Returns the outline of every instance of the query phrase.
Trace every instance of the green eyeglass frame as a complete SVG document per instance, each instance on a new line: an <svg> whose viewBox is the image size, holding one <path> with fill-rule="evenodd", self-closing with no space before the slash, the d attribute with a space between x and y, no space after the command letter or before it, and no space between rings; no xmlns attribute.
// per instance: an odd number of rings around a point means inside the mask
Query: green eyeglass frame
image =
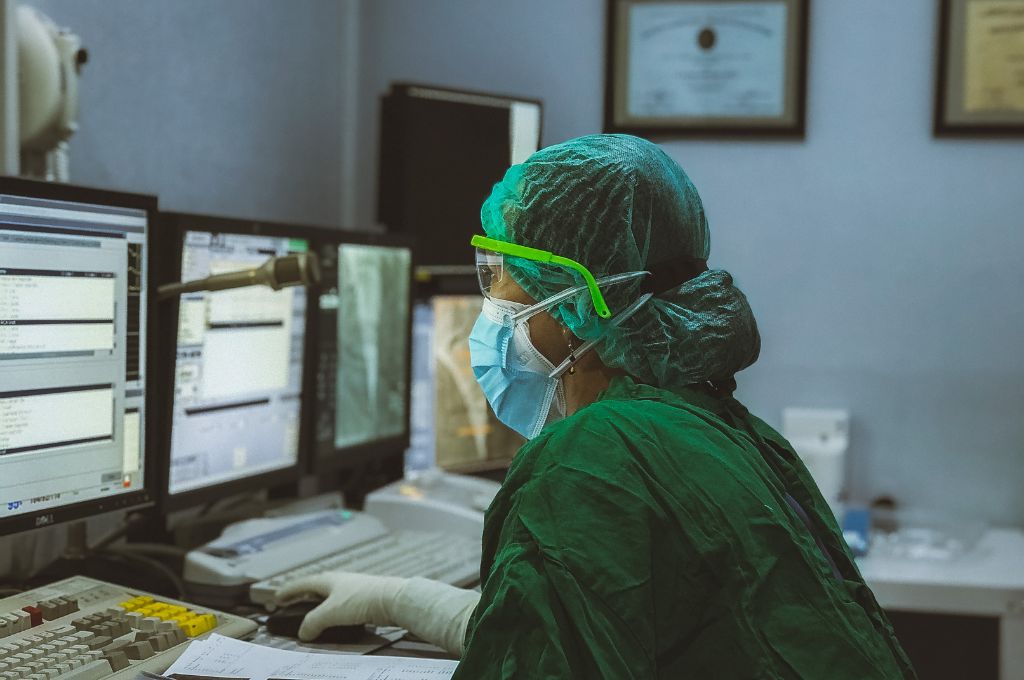
<svg viewBox="0 0 1024 680"><path fill-rule="evenodd" d="M579 273L583 277L591 297L594 308L599 317L606 319L611 317L611 313L593 275L585 266L571 259L556 255L548 251L500 241L479 235L474 235L471 240L472 246L502 254L547 264L553 264L571 269Z"/></svg>

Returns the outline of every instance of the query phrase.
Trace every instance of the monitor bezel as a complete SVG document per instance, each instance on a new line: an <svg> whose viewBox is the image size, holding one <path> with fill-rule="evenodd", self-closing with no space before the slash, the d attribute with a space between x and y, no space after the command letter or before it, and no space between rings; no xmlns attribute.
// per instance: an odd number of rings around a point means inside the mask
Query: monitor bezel
<svg viewBox="0 0 1024 680"><path fill-rule="evenodd" d="M301 377L298 457L294 464L280 469L173 494L169 492L171 434L173 419L173 397L176 360L176 341L166 343L159 365L164 371L161 382L163 399L160 414L160 473L158 491L159 506L164 514L197 506L206 505L234 495L255 492L296 482L308 466L309 420L312 386L309 381L310 341L315 301L313 291L307 291L307 312L303 347L304 357ZM178 212L160 212L160 225L168 251L160 283L179 281L185 233L189 231L206 231L220 233L302 239L309 241L311 251L313 246L311 235L317 228L302 225L213 215ZM176 338L177 332L179 300L175 297L162 305L161 326L175 331L169 337Z"/></svg>
<svg viewBox="0 0 1024 680"><path fill-rule="evenodd" d="M139 509L154 505L160 480L155 427L149 427L158 406L157 391L152 389L157 368L156 335L153 331L157 308L153 279L154 249L154 232L158 224L158 199L156 195L143 194L4 176L0 176L0 193L33 198L145 210L147 214L146 260L147 264L147 341L145 351L146 362L145 433L143 438L145 475L142 489L105 498L87 500L58 507L30 512L0 519L0 537L84 519L109 512Z"/></svg>
<svg viewBox="0 0 1024 680"><path fill-rule="evenodd" d="M342 447L332 446L329 452L315 445L314 427L316 405L310 410L309 417L310 440L309 473L319 477L364 467L384 457L405 452L410 446L411 439L412 323L414 302L414 283L417 260L416 256L415 239L410 235L391 232L359 232L346 230L322 229L319 234L318 246L365 245L407 249L410 253L410 269L408 281L408 304L405 327L407 341L405 355L405 425L403 433L383 438ZM315 362L310 362L310 379L314 382L318 367ZM315 329L318 338L320 317L316 314Z"/></svg>
<svg viewBox="0 0 1024 680"><path fill-rule="evenodd" d="M475 103L466 101L452 103L510 109L513 104L519 103L536 105L539 110L537 137L537 151L544 148L546 105L542 98L512 93L455 87L414 80L402 80L391 83L390 88L379 97L377 114L379 123L376 163L376 191L374 197L374 218L388 229L388 233L420 236L414 228L404 224L394 211L393 203L405 201L399 186L404 176L404 158L409 149L403 147L401 129L388 124L389 120L393 124L404 118L406 112L395 110L408 100L425 99L439 101L445 98L436 96L423 97L416 94L417 90L460 98L478 99ZM433 262L427 248L417 248L419 265L427 270L435 270L438 276L458 276L472 272L472 265L455 262ZM498 181L507 168L507 164L493 179ZM421 238L425 244L432 236L426 232ZM466 272L454 273L452 268L465 268ZM479 196L479 203L486 199L486 193ZM450 223L437 228L452 228Z"/></svg>

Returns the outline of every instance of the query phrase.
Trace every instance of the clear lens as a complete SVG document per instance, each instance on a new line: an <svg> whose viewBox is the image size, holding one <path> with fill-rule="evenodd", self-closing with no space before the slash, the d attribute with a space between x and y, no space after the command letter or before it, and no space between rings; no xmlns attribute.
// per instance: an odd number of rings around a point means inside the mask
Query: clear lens
<svg viewBox="0 0 1024 680"><path fill-rule="evenodd" d="M484 296L494 301L510 300L523 294L515 280L504 270L504 255L490 250L476 248L476 269L481 292ZM565 302L576 296L589 293L587 286L583 285L569 288L546 299L531 305L517 312L514 318L521 320ZM619 274L600 278L595 282L602 288L648 276L648 272L639 271Z"/></svg>
<svg viewBox="0 0 1024 680"><path fill-rule="evenodd" d="M503 279L503 255L482 249L477 249L476 256L477 273L481 291L484 296L492 297L492 289L496 288L500 289Z"/></svg>

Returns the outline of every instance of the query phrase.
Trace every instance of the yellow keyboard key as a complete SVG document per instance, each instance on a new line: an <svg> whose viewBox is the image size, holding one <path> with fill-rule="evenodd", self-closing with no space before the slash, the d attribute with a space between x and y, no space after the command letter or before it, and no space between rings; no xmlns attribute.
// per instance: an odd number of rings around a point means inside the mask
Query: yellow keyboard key
<svg viewBox="0 0 1024 680"><path fill-rule="evenodd" d="M169 620L175 623L184 631L186 630L185 622L192 617L189 615L180 615L175 617L170 618Z"/></svg>
<svg viewBox="0 0 1024 680"><path fill-rule="evenodd" d="M164 620L171 618L173 615L170 611L170 605L161 603L151 607L151 613L148 615Z"/></svg>
<svg viewBox="0 0 1024 680"><path fill-rule="evenodd" d="M202 621L203 627L203 632L207 632L212 630L216 628L218 624L216 617L213 614L207 613L202 615L198 618Z"/></svg>
<svg viewBox="0 0 1024 680"><path fill-rule="evenodd" d="M179 625L188 637L194 637L203 633L202 622L198 617L193 617L179 622Z"/></svg>
<svg viewBox="0 0 1024 680"><path fill-rule="evenodd" d="M128 611L134 611L146 606L153 602L153 598L148 596L137 596L119 604Z"/></svg>

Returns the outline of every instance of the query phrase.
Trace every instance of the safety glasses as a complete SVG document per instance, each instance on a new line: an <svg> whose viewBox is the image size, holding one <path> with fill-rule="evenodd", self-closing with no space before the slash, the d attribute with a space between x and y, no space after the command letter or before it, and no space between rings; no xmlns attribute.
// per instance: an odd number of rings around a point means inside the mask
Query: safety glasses
<svg viewBox="0 0 1024 680"><path fill-rule="evenodd" d="M606 303L596 279L585 266L571 259L559 256L547 251L505 242L474 234L470 244L477 248L477 272L482 293L490 298L494 290L499 289L506 276L504 257L509 256L546 264L556 265L578 272L584 280L586 288L591 298L595 311L600 318L607 319L611 317L611 312ZM572 289L564 294L574 294L577 289ZM605 284L613 282L609 280L602 279Z"/></svg>

